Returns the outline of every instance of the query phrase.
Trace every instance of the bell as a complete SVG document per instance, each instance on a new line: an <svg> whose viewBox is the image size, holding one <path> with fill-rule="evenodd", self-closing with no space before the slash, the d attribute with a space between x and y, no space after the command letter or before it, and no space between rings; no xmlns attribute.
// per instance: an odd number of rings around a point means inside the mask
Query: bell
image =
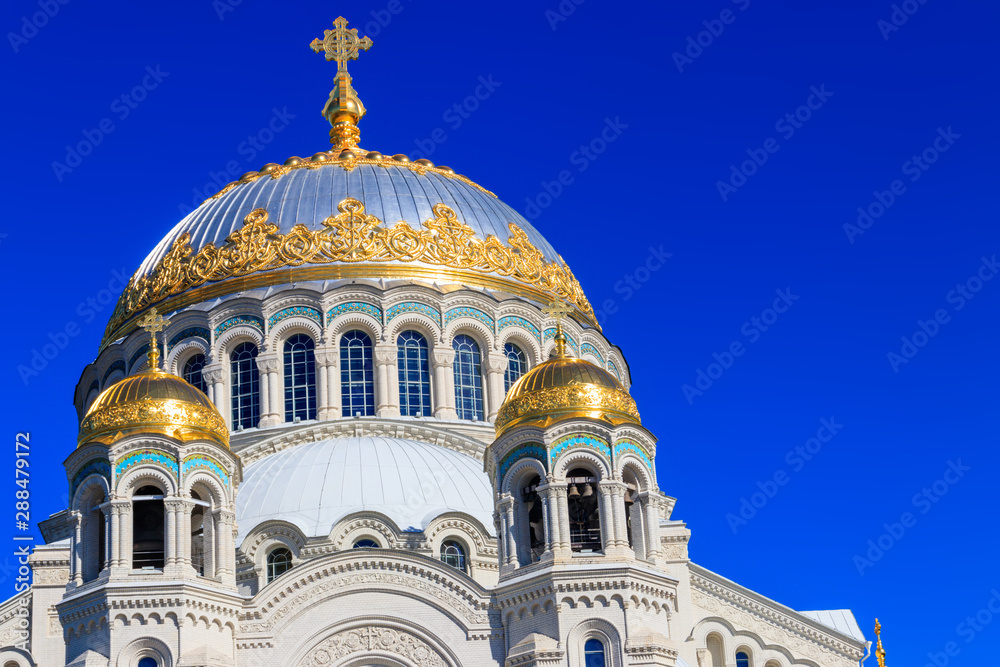
<svg viewBox="0 0 1000 667"><path fill-rule="evenodd" d="M593 485L589 484L585 484L584 489L582 493L582 497L589 497L593 496Z"/></svg>
<svg viewBox="0 0 1000 667"><path fill-rule="evenodd" d="M578 485L571 485L569 489L568 496L570 498L577 498L581 495L577 486ZM589 489L589 484L587 488Z"/></svg>
<svg viewBox="0 0 1000 667"><path fill-rule="evenodd" d="M627 489L626 489L624 497L624 501L626 504L630 504L634 502L634 501L631 494L631 490Z"/></svg>

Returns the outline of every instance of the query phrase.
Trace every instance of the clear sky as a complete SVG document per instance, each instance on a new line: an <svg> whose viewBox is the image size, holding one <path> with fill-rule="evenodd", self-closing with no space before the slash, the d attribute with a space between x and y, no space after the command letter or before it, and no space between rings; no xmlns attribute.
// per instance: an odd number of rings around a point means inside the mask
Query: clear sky
<svg viewBox="0 0 1000 667"><path fill-rule="evenodd" d="M320 115L335 68L307 47L341 13L375 42L350 68L369 115L361 122L363 146L386 153L421 153L473 178L529 217L572 267L602 319L605 333L626 352L643 421L659 438L658 481L691 529L694 561L797 610L851 607L867 635L880 617L891 665L970 665L993 661L1000 634L1000 581L997 532L998 328L1000 234L997 225L997 4L983 0L830 1L724 0L648 3L595 0L483 3L413 0L279 3L260 0L152 3L10 0L2 10L4 193L0 256L6 281L2 426L10 468L3 535L14 535L13 442L18 430L32 432L32 521L65 507L66 482L61 463L75 446L76 424L71 397L80 372L94 356L120 282L190 207L245 171L328 148L328 126ZM35 374L28 374L34 351L54 341L63 348ZM14 592L13 558L0 556L1 598Z"/></svg>

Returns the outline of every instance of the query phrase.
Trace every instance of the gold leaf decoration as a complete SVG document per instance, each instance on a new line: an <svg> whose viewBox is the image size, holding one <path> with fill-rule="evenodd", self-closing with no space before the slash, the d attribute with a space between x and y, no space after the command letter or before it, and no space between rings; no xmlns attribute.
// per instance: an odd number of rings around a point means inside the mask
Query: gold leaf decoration
<svg viewBox="0 0 1000 667"><path fill-rule="evenodd" d="M279 234L277 226L269 222L267 211L258 207L245 217L243 227L230 234L222 246L209 243L194 253L187 231L176 239L170 249L149 274L132 278L118 302L105 332L105 343L137 313L170 297L205 284L303 264L419 262L429 265L506 277L572 303L586 317L593 320L593 311L578 282L565 262L546 262L542 253L531 243L523 229L510 222L508 246L492 235L483 240L475 238L475 230L459 220L451 208L440 202L433 207L434 218L425 221L419 231L402 221L388 228L375 216L366 213L363 202L347 197L338 206L339 213L322 221L322 229L314 231L298 224L286 234Z"/></svg>

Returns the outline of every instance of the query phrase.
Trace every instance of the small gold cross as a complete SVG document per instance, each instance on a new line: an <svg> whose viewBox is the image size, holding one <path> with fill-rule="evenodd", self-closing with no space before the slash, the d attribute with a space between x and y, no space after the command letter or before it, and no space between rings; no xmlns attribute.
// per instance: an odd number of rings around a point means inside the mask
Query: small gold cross
<svg viewBox="0 0 1000 667"><path fill-rule="evenodd" d="M542 309L542 312L553 317L559 322L574 310L574 308L561 299L557 299L549 306Z"/></svg>
<svg viewBox="0 0 1000 667"><path fill-rule="evenodd" d="M156 334L167 327L168 320L162 317L154 306L152 307L146 315L138 321L138 325L150 334L151 338L150 348L147 355L149 370L158 370L159 366L159 352Z"/></svg>
<svg viewBox="0 0 1000 667"><path fill-rule="evenodd" d="M338 72L347 72L347 62L357 58L360 50L368 50L372 45L372 41L368 37L358 38L357 29L347 29L348 20L341 16L333 22L334 30L325 30L323 39L314 39L310 44L311 48L318 53L324 50L327 61L336 60L338 64Z"/></svg>

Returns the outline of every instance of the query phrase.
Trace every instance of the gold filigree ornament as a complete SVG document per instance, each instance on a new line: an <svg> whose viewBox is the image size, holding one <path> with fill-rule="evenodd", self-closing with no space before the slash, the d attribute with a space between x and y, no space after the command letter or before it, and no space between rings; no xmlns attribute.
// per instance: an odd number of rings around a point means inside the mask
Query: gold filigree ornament
<svg viewBox="0 0 1000 667"><path fill-rule="evenodd" d="M78 445L96 442L109 445L131 433L160 434L185 442L196 440L209 440L228 448L229 434L224 420L216 408L202 392L182 379L157 369L153 369L121 380L103 392L92 404L80 425Z"/></svg>
<svg viewBox="0 0 1000 667"><path fill-rule="evenodd" d="M148 275L133 276L118 302L106 329L103 346L132 331L134 316L155 304L164 313L207 299L256 287L317 279L370 278L448 280L511 292L544 301L559 298L572 304L583 318L596 326L592 308L568 266L562 260L547 262L520 227L510 222L508 246L492 235L483 240L476 237L473 229L459 220L453 210L441 202L432 207L435 217L424 222L421 230L401 221L390 227L374 216L366 213L362 202L349 197L338 204L339 213L322 221L322 229L313 231L301 224L280 235L264 209L255 209L245 217L243 227L233 232L221 247L210 243L194 252L189 233L182 234Z"/></svg>

